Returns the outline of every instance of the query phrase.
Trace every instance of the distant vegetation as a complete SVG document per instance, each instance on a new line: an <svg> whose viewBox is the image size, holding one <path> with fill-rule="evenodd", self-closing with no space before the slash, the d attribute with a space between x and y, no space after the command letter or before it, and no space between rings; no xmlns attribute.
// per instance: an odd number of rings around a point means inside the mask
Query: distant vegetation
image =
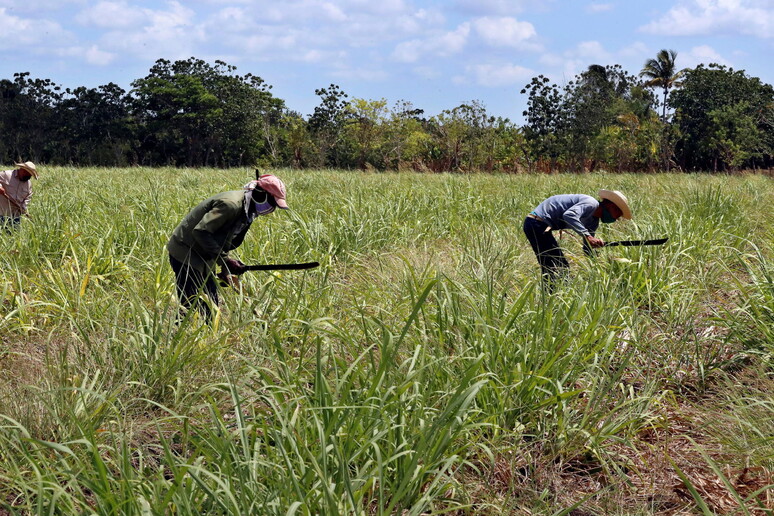
<svg viewBox="0 0 774 516"><path fill-rule="evenodd" d="M259 76L237 74L235 67L218 60L213 64L194 58L176 61L158 60L146 76L133 81L129 92L113 83L93 88L64 89L49 79L34 78L24 71L0 82L0 158L4 163L24 158L46 163L106 166L263 166L305 168L330 167L350 169L457 171L613 171L702 170L717 171L774 167L774 87L744 73L717 64L678 71L675 52L663 50L634 77L619 66L592 65L562 88L540 75L520 91L529 98L523 127L506 118L490 116L482 102L475 100L431 116L404 99L389 107L386 100L351 98L336 84L314 90L321 101L312 114L303 115L290 109Z"/></svg>

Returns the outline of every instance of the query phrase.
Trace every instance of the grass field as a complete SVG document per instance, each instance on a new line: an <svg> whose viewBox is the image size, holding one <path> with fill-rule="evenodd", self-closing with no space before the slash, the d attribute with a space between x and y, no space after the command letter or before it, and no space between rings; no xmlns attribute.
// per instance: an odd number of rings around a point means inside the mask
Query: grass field
<svg viewBox="0 0 774 516"><path fill-rule="evenodd" d="M275 171L287 184L291 210L258 219L237 254L245 263L321 261L321 267L310 272L249 273L236 290L227 291L212 327L193 317L176 326L177 305L165 245L170 233L190 208L216 192L239 188L253 176L249 170L43 168L31 206L32 219L0 242L0 514L568 514L772 514L774 474L774 183L764 176L638 175L473 176ZM521 230L524 216L548 195L573 192L595 194L600 187L623 190L632 202L634 220L605 227L597 234L606 240L670 237L665 247L604 248L591 260L571 234L561 240L573 267L571 278L548 297L539 288L537 263Z"/></svg>

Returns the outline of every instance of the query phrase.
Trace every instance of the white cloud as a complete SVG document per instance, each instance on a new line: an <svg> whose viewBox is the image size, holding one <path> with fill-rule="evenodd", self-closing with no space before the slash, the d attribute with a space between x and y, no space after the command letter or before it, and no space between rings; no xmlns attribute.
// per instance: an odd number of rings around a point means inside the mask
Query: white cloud
<svg viewBox="0 0 774 516"><path fill-rule="evenodd" d="M244 5L256 4L256 0L200 0L201 3L216 5L221 5L226 4L230 6L237 4L246 4ZM265 5L261 5L262 8L266 7Z"/></svg>
<svg viewBox="0 0 774 516"><path fill-rule="evenodd" d="M323 61L326 57L326 53L318 50L310 50L298 56L298 60L303 62L312 63L318 63Z"/></svg>
<svg viewBox="0 0 774 516"><path fill-rule="evenodd" d="M57 48L54 52L55 55L62 57L76 58L96 66L105 66L110 64L117 56L116 54L99 49L97 45L93 45L89 47L74 46Z"/></svg>
<svg viewBox="0 0 774 516"><path fill-rule="evenodd" d="M655 55L655 52L651 52L651 50L645 43L637 41L621 49L618 53L621 56L625 58L642 58L643 60L652 53Z"/></svg>
<svg viewBox="0 0 774 516"><path fill-rule="evenodd" d="M497 65L493 64L481 64L468 67L468 72L473 75L476 83L483 86L492 87L506 86L516 84L520 84L535 75L533 70L518 65L508 64Z"/></svg>
<svg viewBox="0 0 774 516"><path fill-rule="evenodd" d="M302 59L308 62L317 62L317 56L327 56L339 49L394 49L395 41L408 40L396 53L400 61L412 62L416 53L410 41L419 35L423 42L427 33L439 37L445 20L440 11L431 7L416 9L402 0L386 0L379 2L360 0L299 0L270 3L266 0L258 0L251 6L224 6L203 21L200 27L208 39L217 39L217 45L229 52L238 54L261 53L258 59L272 60ZM448 39L449 48L455 49L457 45L452 34Z"/></svg>
<svg viewBox="0 0 774 516"><path fill-rule="evenodd" d="M429 28L441 26L446 21L440 12L433 10L420 9L415 12L397 17L394 23L396 28L401 32L405 34L410 34L421 33Z"/></svg>
<svg viewBox="0 0 774 516"><path fill-rule="evenodd" d="M336 5L330 2L326 2L321 4L321 9L327 19L331 21L338 22L343 22L348 19L347 15Z"/></svg>
<svg viewBox="0 0 774 516"><path fill-rule="evenodd" d="M126 54L133 54L144 59L150 59L154 60L162 57L169 59L181 59L190 57L197 54L197 43L201 43L207 40L208 35L202 26L195 23L195 12L175 0L167 3L167 9L162 10L142 9L143 20L140 26L109 31L102 36L102 47Z"/></svg>
<svg viewBox="0 0 774 516"><path fill-rule="evenodd" d="M605 50L601 43L597 41L585 41L578 44L574 50L568 52L567 56L582 58L590 61L594 61L600 64L605 64L612 60L611 54Z"/></svg>
<svg viewBox="0 0 774 516"><path fill-rule="evenodd" d="M544 54L539 57L539 62L547 67L556 67L560 66L565 62L565 58L558 54L549 52Z"/></svg>
<svg viewBox="0 0 774 516"><path fill-rule="evenodd" d="M603 45L597 41L585 41L566 51L561 54L551 53L540 55L539 62L547 68L544 74L552 77L560 84L564 84L580 73L586 70L590 65L595 64L604 66L613 64L621 58L633 51L633 47L626 47L616 52L611 52L605 49ZM635 43L635 48L639 48Z"/></svg>
<svg viewBox="0 0 774 516"><path fill-rule="evenodd" d="M116 58L116 54L109 52L104 51L99 49L97 45L93 45L87 49L85 53L85 58L88 63L100 66L104 66L109 64Z"/></svg>
<svg viewBox="0 0 774 516"><path fill-rule="evenodd" d="M589 12L595 12L593 13L602 12L612 11L614 7L613 4L607 3L592 3L587 6L586 9Z"/></svg>
<svg viewBox="0 0 774 516"><path fill-rule="evenodd" d="M17 50L24 46L43 53L50 47L61 46L73 41L75 36L57 23L49 20L41 19L22 18L8 13L6 8L0 8L0 27L4 27L0 34L0 49L12 49Z"/></svg>
<svg viewBox="0 0 774 516"><path fill-rule="evenodd" d="M715 35L722 33L750 35L761 38L774 38L774 2L770 0L684 0L679 4L671 9L659 19L640 27L641 31L652 34L678 36Z"/></svg>
<svg viewBox="0 0 774 516"><path fill-rule="evenodd" d="M230 33L239 33L248 31L254 29L255 23L251 15L245 8L231 6L220 10L208 17L205 30L215 31L218 27L223 28L227 27Z"/></svg>
<svg viewBox="0 0 774 516"><path fill-rule="evenodd" d="M297 53L292 51L288 54L287 59L302 62L316 64L322 64L339 63L345 61L348 57L347 53L343 51L324 51L312 49L304 52Z"/></svg>
<svg viewBox="0 0 774 516"><path fill-rule="evenodd" d="M303 50L299 42L300 33L297 31L278 31L267 26L264 30L258 31L252 36L245 38L239 38L239 42L246 53L261 53L268 54L279 50L288 51L295 49L300 52Z"/></svg>
<svg viewBox="0 0 774 516"><path fill-rule="evenodd" d="M706 64L715 63L728 66L732 66L730 62L724 58L716 51L711 47L707 45L695 46L688 52L680 53L678 56L680 63L679 68L693 68L700 64Z"/></svg>
<svg viewBox="0 0 774 516"><path fill-rule="evenodd" d="M382 82L389 78L389 74L385 71L366 68L345 68L347 67L333 71L331 75L336 78L369 82Z"/></svg>
<svg viewBox="0 0 774 516"><path fill-rule="evenodd" d="M392 54L393 59L400 62L410 63L417 62L422 55L423 45L423 41L419 40L412 40L410 41L402 42L396 46Z"/></svg>
<svg viewBox="0 0 774 516"><path fill-rule="evenodd" d="M521 46L526 42L534 38L537 34L532 24L527 22L520 22L516 18L508 17L482 17L473 21L473 26L480 37L489 45L494 46L517 47Z"/></svg>
<svg viewBox="0 0 774 516"><path fill-rule="evenodd" d="M376 1L370 0L338 0L337 3L344 6L345 10L349 13L363 13L382 16L385 15L393 15L407 12L412 8L403 0L380 0Z"/></svg>
<svg viewBox="0 0 774 516"><path fill-rule="evenodd" d="M143 10L150 23L148 28L152 30L178 30L183 27L188 26L192 26L196 13L192 10L184 6L179 1L170 1L168 10L153 10L147 9Z"/></svg>
<svg viewBox="0 0 774 516"><path fill-rule="evenodd" d="M480 15L511 15L519 13L523 10L522 4L530 2L527 0L457 0L454 5L463 12Z"/></svg>
<svg viewBox="0 0 774 516"><path fill-rule="evenodd" d="M241 58L257 61L294 61L308 63L317 63L331 66L349 59L348 49L331 45L326 35L300 28L290 28L285 26L264 25L255 27L247 36L236 34L231 34L221 39L220 43L236 50Z"/></svg>
<svg viewBox="0 0 774 516"><path fill-rule="evenodd" d="M471 30L471 26L469 22L465 22L457 27L455 30L442 33L423 39L416 39L400 43L395 48L392 54L392 58L397 61L411 63L418 61L421 57L430 56L447 57L458 53L465 47Z"/></svg>
<svg viewBox="0 0 774 516"><path fill-rule="evenodd" d="M413 72L418 76L422 78L431 80L436 79L442 76L441 72L437 69L432 66L427 65L425 66L418 66L413 68Z"/></svg>
<svg viewBox="0 0 774 516"><path fill-rule="evenodd" d="M126 2L121 1L117 2L103 1L80 12L75 18L78 23L85 25L106 28L125 28L135 26L141 23L146 19L141 9L129 6Z"/></svg>
<svg viewBox="0 0 774 516"><path fill-rule="evenodd" d="M189 26L193 25L196 14L192 9L186 7L177 0L166 1L166 9L135 8L124 1L103 1L80 12L75 18L81 24L94 27L118 30L130 30L135 29L156 30L160 31L172 29L182 26Z"/></svg>
<svg viewBox="0 0 774 516"><path fill-rule="evenodd" d="M458 53L466 44L470 31L470 24L466 22L457 27L458 28L453 31L448 32L442 35L436 40L431 40L431 47L438 55L447 56Z"/></svg>
<svg viewBox="0 0 774 516"><path fill-rule="evenodd" d="M24 0L0 0L0 8L6 7L18 13L23 13L26 15L31 15L33 14L41 16L48 14L52 11L56 10L71 4L83 5L87 0L36 0L32 1Z"/></svg>
<svg viewBox="0 0 774 516"><path fill-rule="evenodd" d="M295 26L308 22L312 23L314 29L325 29L327 23L339 24L350 23L354 20L370 20L375 24L379 22L385 25L391 24L399 17L410 16L416 11L429 11L430 9L415 9L402 0L310 0L276 1L272 2L267 0L227 0L217 3L225 8L233 7L238 4L244 4L244 10L261 23L277 22Z"/></svg>

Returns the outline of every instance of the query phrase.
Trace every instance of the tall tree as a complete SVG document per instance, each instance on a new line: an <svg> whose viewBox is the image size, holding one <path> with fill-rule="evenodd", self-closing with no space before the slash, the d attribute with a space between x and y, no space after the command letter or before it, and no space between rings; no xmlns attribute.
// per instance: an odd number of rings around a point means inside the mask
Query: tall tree
<svg viewBox="0 0 774 516"><path fill-rule="evenodd" d="M599 148L617 140L611 135L630 133L640 122L634 123L634 118L640 121L649 118L656 100L652 92L644 87L638 79L625 71L620 65L603 66L595 64L590 66L561 89L544 76L535 77L521 92L529 93L528 108L524 113L528 123L524 128L524 134L529 150L530 166L549 171L559 166L578 171L594 168L609 161L607 149ZM612 126L620 126L617 130L610 132Z"/></svg>
<svg viewBox="0 0 774 516"><path fill-rule="evenodd" d="M348 104L347 109L351 117L351 121L347 126L347 131L356 148L356 163L359 169L367 169L370 165L383 169L384 165L380 159L381 155L379 149L384 143L389 112L387 108L387 103L386 99L370 100L355 98Z"/></svg>
<svg viewBox="0 0 774 516"><path fill-rule="evenodd" d="M29 72L14 73L13 81L5 80L0 81L0 136L1 134L0 150L4 162L22 159L29 159L35 161L49 161L57 151L57 145L50 136L56 127L56 107L62 97L61 87L48 79L31 78Z"/></svg>
<svg viewBox="0 0 774 516"><path fill-rule="evenodd" d="M607 127L618 124L620 115L625 115L636 110L641 110L643 99L634 93L639 93L637 78L625 71L621 66L617 65L591 65L564 88L565 134L565 147L567 151L567 165L574 170L594 169L598 164L593 142L594 137Z"/></svg>
<svg viewBox="0 0 774 516"><path fill-rule="evenodd" d="M157 60L146 77L134 81L132 93L135 106L135 115L141 123L144 130L141 134L142 148L146 153L142 158L154 164L199 166L209 164L206 155L210 149L219 146L214 140L217 136L218 119L222 116L222 107L209 86L218 72L203 61L191 58L185 61L172 62L162 59Z"/></svg>
<svg viewBox="0 0 774 516"><path fill-rule="evenodd" d="M548 170L553 169L561 156L563 145L562 139L566 122L566 108L559 87L543 75L536 76L521 90L521 94L528 94L527 109L522 113L527 122L523 129L529 150L527 157L531 164L549 161Z"/></svg>
<svg viewBox="0 0 774 516"><path fill-rule="evenodd" d="M58 152L52 159L58 162L105 166L116 165L128 165L131 161L131 150L133 143L134 125L131 119L129 99L124 89L113 83L93 88L78 87L72 90L66 88L66 94L57 105L57 131L51 136L56 138L60 144Z"/></svg>
<svg viewBox="0 0 774 516"><path fill-rule="evenodd" d="M397 170L424 165L423 154L431 145L431 137L426 128L426 120L422 117L424 110L415 108L411 102L404 100L399 100L391 111L384 136L384 144L381 149L383 153L382 161L386 168L391 168Z"/></svg>
<svg viewBox="0 0 774 516"><path fill-rule="evenodd" d="M320 104L314 109L314 113L309 117L308 122L309 129L318 146L320 157L320 165L338 167L344 165L350 166L352 163L342 163L341 158L344 153L345 142L342 141L345 126L351 118L348 106L351 102L347 100L348 96L337 84L332 84L327 88L320 88L315 90L315 94L321 98Z"/></svg>
<svg viewBox="0 0 774 516"><path fill-rule="evenodd" d="M746 74L743 70L734 70L721 65L711 64L706 67L702 65L687 71L683 87L669 97L670 106L675 109L675 124L679 129L676 151L679 162L685 169L704 170L714 170L755 166L771 167L774 162L774 87Z"/></svg>
<svg viewBox="0 0 774 516"><path fill-rule="evenodd" d="M662 49L657 55L656 59L648 59L645 63L643 68L638 75L647 79L644 86L663 88L663 107L662 120L666 121L667 98L670 88L680 86L682 83L680 79L685 74L685 69L676 71L676 63L677 51Z"/></svg>
<svg viewBox="0 0 774 516"><path fill-rule="evenodd" d="M278 122L284 109L284 102L273 97L269 91L271 87L260 78L251 74L240 76L234 73L237 68L217 60L213 66L200 59L191 58L172 62L161 59L156 62L147 76L133 82L134 113L144 129L141 133L141 149L145 162L194 166L255 164L263 158L273 162L278 156L276 134L271 131L271 124Z"/></svg>

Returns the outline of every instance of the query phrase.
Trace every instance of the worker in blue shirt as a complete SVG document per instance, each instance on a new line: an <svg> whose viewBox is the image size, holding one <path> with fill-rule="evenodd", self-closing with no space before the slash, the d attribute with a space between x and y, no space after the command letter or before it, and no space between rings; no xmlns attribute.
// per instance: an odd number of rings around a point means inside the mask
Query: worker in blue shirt
<svg viewBox="0 0 774 516"><path fill-rule="evenodd" d="M602 247L604 242L594 236L600 222L611 223L621 218L631 219L631 212L627 199L621 192L602 189L599 193L599 201L592 196L581 194L565 194L552 196L542 202L525 219L523 229L530 243L540 265L544 285L552 288L557 277L569 269L569 264L552 233L555 230L570 229L578 233L584 240L584 249Z"/></svg>

